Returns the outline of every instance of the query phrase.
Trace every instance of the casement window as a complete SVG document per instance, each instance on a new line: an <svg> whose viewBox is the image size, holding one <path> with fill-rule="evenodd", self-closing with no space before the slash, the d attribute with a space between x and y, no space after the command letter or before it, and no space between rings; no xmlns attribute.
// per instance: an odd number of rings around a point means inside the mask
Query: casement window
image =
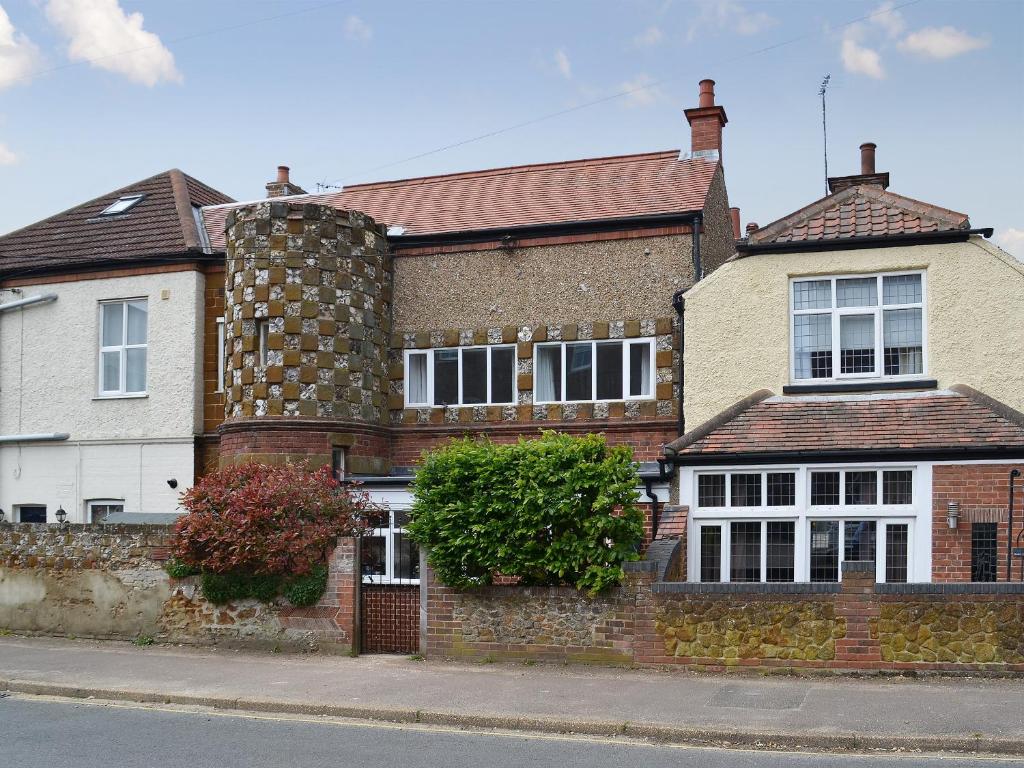
<svg viewBox="0 0 1024 768"><path fill-rule="evenodd" d="M29 523L47 523L47 507L43 505L19 505L13 508L15 515L14 522Z"/></svg>
<svg viewBox="0 0 1024 768"><path fill-rule="evenodd" d="M842 520L810 520L809 554L811 582L836 582L840 580L841 563L847 561L881 563L885 583L907 582L909 566L910 523L903 521L881 520ZM880 539L883 547L877 546Z"/></svg>
<svg viewBox="0 0 1024 768"><path fill-rule="evenodd" d="M734 472L702 473L697 476L698 488L698 503L701 508L716 508L739 507L753 508L768 507L793 507L796 503L796 471L736 471Z"/></svg>
<svg viewBox="0 0 1024 768"><path fill-rule="evenodd" d="M261 320L257 322L258 348L258 365L263 367L267 366L269 346L269 342L270 324L269 320Z"/></svg>
<svg viewBox="0 0 1024 768"><path fill-rule="evenodd" d="M332 449L332 473L334 477L338 482L342 482L346 476L346 448L336 447Z"/></svg>
<svg viewBox="0 0 1024 768"><path fill-rule="evenodd" d="M794 582L796 578L796 520L740 520L699 523L699 580L703 582Z"/></svg>
<svg viewBox="0 0 1024 768"><path fill-rule="evenodd" d="M225 387L225 323L224 318L218 318L216 323L217 331L217 359L216 392L223 392Z"/></svg>
<svg viewBox="0 0 1024 768"><path fill-rule="evenodd" d="M814 470L810 471L810 482L809 505L815 507L875 506L880 504L886 506L908 506L913 504L914 473L910 468L889 470Z"/></svg>
<svg viewBox="0 0 1024 768"><path fill-rule="evenodd" d="M516 400L516 350L514 345L493 345L405 351L405 405L411 407L514 404Z"/></svg>
<svg viewBox="0 0 1024 768"><path fill-rule="evenodd" d="M910 377L924 374L926 365L926 342L924 328L924 304L925 281L923 272L860 276L795 279L791 281L792 380Z"/></svg>
<svg viewBox="0 0 1024 768"><path fill-rule="evenodd" d="M378 518L373 523L374 527L361 540L361 570L363 582L377 584L419 584L419 551L417 546L405 533L404 526L409 520L409 510L398 509L383 510Z"/></svg>
<svg viewBox="0 0 1024 768"><path fill-rule="evenodd" d="M593 402L638 399L654 399L654 362L655 348L653 339L543 343L535 345L534 370L534 403Z"/></svg>
<svg viewBox="0 0 1024 768"><path fill-rule="evenodd" d="M99 394L103 397L146 394L147 364L148 305L145 299L104 302L100 304Z"/></svg>
<svg viewBox="0 0 1024 768"><path fill-rule="evenodd" d="M115 500L105 499L103 500L91 500L87 502L86 519L90 523L95 524L102 523L111 514L124 512L124 500Z"/></svg>
<svg viewBox="0 0 1024 768"><path fill-rule="evenodd" d="M997 578L997 522L973 522L971 526L971 582L995 582Z"/></svg>

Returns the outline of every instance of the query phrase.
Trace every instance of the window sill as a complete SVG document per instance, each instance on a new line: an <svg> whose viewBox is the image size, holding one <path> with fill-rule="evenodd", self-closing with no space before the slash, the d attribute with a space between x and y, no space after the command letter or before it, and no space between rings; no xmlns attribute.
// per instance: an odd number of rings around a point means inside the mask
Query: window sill
<svg viewBox="0 0 1024 768"><path fill-rule="evenodd" d="M937 379L925 378L920 379L887 380L837 381L802 384L792 384L782 387L784 395L887 391L934 389L938 387Z"/></svg>
<svg viewBox="0 0 1024 768"><path fill-rule="evenodd" d="M134 399L143 399L148 398L148 393L132 393L128 394L123 394L101 395L95 396L91 399L95 401Z"/></svg>

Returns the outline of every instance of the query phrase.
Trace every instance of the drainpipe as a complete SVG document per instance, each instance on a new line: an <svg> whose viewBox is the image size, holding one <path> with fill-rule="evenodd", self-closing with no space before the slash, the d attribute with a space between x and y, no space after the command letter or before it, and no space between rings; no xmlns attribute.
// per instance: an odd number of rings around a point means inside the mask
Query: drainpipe
<svg viewBox="0 0 1024 768"><path fill-rule="evenodd" d="M0 435L0 444L27 442L52 442L69 440L70 436L68 433L41 433L39 434L7 435Z"/></svg>
<svg viewBox="0 0 1024 768"><path fill-rule="evenodd" d="M681 437L685 432L684 395L684 376L685 372L684 351L685 334L684 319L685 307L684 290L674 292L672 299L672 305L677 314L679 327L678 332L678 340L679 366L678 370L679 386L677 432Z"/></svg>
<svg viewBox="0 0 1024 768"><path fill-rule="evenodd" d="M0 304L0 312L3 312L35 304L52 302L58 300L58 295L54 293L47 294L35 295L16 300L5 304Z"/></svg>
<svg viewBox="0 0 1024 768"><path fill-rule="evenodd" d="M693 216L692 227L693 251L693 258L695 282L701 280L703 276L703 270L701 258L701 239L702 217L699 213Z"/></svg>
<svg viewBox="0 0 1024 768"><path fill-rule="evenodd" d="M1015 479L1021 475L1021 470L1014 468L1009 473L1008 525L1007 544L1007 582L1011 581L1012 575L1012 549L1014 541L1013 535L1014 517L1014 489Z"/></svg>
<svg viewBox="0 0 1024 768"><path fill-rule="evenodd" d="M660 501L653 491L654 478L647 477L643 479L646 494L650 500L652 517L652 542L656 539L657 535L660 513Z"/></svg>

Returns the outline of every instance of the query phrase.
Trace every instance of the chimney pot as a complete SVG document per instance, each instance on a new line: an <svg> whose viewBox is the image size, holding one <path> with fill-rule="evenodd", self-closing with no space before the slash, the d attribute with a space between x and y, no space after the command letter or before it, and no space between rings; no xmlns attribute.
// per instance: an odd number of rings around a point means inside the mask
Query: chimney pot
<svg viewBox="0 0 1024 768"><path fill-rule="evenodd" d="M733 234L733 238L737 240L741 238L741 224L740 209L737 207L731 207L730 212Z"/></svg>
<svg viewBox="0 0 1024 768"><path fill-rule="evenodd" d="M699 108L714 107L715 92L714 91L715 81L711 79L704 79L699 82L700 93L699 91Z"/></svg>
<svg viewBox="0 0 1024 768"><path fill-rule="evenodd" d="M279 165L277 168L277 183L289 183L289 167L284 165Z"/></svg>
<svg viewBox="0 0 1024 768"><path fill-rule="evenodd" d="M754 222L749 222L746 226L746 232L748 236L759 229L758 223Z"/></svg>
<svg viewBox="0 0 1024 768"><path fill-rule="evenodd" d="M861 159L861 175L871 175L875 174L875 156L876 144L871 142L867 142L860 145Z"/></svg>

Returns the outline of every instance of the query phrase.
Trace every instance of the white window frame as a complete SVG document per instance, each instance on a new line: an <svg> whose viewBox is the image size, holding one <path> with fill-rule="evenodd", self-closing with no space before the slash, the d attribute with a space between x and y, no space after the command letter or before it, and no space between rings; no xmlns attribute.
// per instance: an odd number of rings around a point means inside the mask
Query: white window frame
<svg viewBox="0 0 1024 768"><path fill-rule="evenodd" d="M379 575L362 575L362 584L417 585L421 582L419 578L400 578L394 576L394 553L395 533L406 534L405 527L395 526L395 511L408 512L409 507L402 506L388 508L388 526L374 528L365 536L370 537L383 537L385 541L385 574ZM359 567L361 572L362 563L360 562Z"/></svg>
<svg viewBox="0 0 1024 768"><path fill-rule="evenodd" d="M216 319L217 351L217 361L216 392L221 393L225 391L225 369L226 365L225 344L225 320L222 316Z"/></svg>
<svg viewBox="0 0 1024 768"><path fill-rule="evenodd" d="M404 403L406 408L426 408L443 407L434 403L434 352L459 350L457 375L458 385L458 403L448 403L445 407L469 407L498 405L503 406L516 405L518 401L518 358L515 344L494 344L490 345L476 345L423 349L404 349ZM462 350L481 350L487 350L486 360L487 364L486 381L487 403L463 403ZM492 402L492 353L493 349L511 349L513 354L512 373L512 399L508 402ZM416 402L409 399L410 388L409 379L411 369L410 358L415 355L426 355L427 387L427 402Z"/></svg>
<svg viewBox="0 0 1024 768"><path fill-rule="evenodd" d="M533 368L535 404L609 403L614 402L655 400L657 380L655 339L651 337L634 338L544 342L534 344ZM623 357L622 368L622 398L608 399L571 400L566 399L566 380L567 376L566 353L567 346L591 343L591 391L594 396L597 392L597 344L621 344ZM561 381L560 385L561 399L551 400L536 399L538 360L541 348L561 347L560 360ZM648 346L649 368L648 395L638 395L632 396L628 393L631 376L629 347L634 344Z"/></svg>
<svg viewBox="0 0 1024 768"><path fill-rule="evenodd" d="M85 504L85 518L84 522L88 524L92 524L93 511L93 507L117 505L121 507L123 512L125 503L125 499L88 499Z"/></svg>
<svg viewBox="0 0 1024 768"><path fill-rule="evenodd" d="M800 550L797 543L801 537L799 520L795 515L748 520L733 517L724 519L698 521L695 547L699 559L701 539L700 529L707 527L718 527L720 531L721 550L720 555L720 578L718 583L731 583L731 524L735 522L756 522L760 524L760 567L760 577L758 582L739 582L743 583L797 583L801 581ZM767 526L768 522L791 522L794 526L794 582L767 582ZM698 561L696 565L697 580L699 580L702 564Z"/></svg>
<svg viewBox="0 0 1024 768"><path fill-rule="evenodd" d="M814 384L853 380L897 381L922 379L928 376L929 366L928 353L927 282L925 269L900 271L853 274L825 275L810 275L790 278L789 291L790 382L794 384ZM920 309L922 330L922 369L920 373L910 374L888 375L884 374L884 310ZM795 317L803 315L826 315L831 317L831 344L832 376L819 378L796 378L796 328ZM843 374L841 368L840 318L849 315L872 315L874 319L875 371ZM876 278L877 306L837 307L837 280ZM918 274L921 278L922 299L920 303L902 304L884 304L883 278ZM795 287L799 282L830 281L831 308L795 309Z"/></svg>
<svg viewBox="0 0 1024 768"><path fill-rule="evenodd" d="M149 357L148 346L150 319L148 301L148 297L131 298L99 301L97 310L98 314L97 398L130 398L147 396L149 383ZM127 391L127 349L146 349L146 361L145 376L146 388L140 391ZM118 345L103 346L103 306L122 305L122 343ZM141 344L127 344L128 322L128 306L133 303L143 303L146 307L146 342ZM119 390L103 390L103 352L120 352Z"/></svg>
<svg viewBox="0 0 1024 768"><path fill-rule="evenodd" d="M742 467L738 467L727 470L719 471L696 471L695 476L695 482L694 499L699 501L699 476L725 475L725 505L720 507L699 507L703 510L717 510L729 514L740 513L745 517L776 511L783 513L796 509L800 498L799 486L800 480L800 474L797 467L782 467L767 469L753 469L747 470ZM731 476L738 474L760 474L761 493L762 505L757 507L749 506L731 507ZM767 474L794 473L794 504L768 506L767 501Z"/></svg>
<svg viewBox="0 0 1024 768"><path fill-rule="evenodd" d="M694 534L687 537L687 579L695 582L700 580L700 526L722 525L722 581L729 581L730 522L796 520L795 545L795 578L797 583L808 583L810 578L810 520L838 520L842 521L871 520L876 521L876 581L885 582L885 547L886 524L908 523L908 583L927 583L932 581L932 463L893 462L870 464L832 464L721 466L680 468L680 503L689 508L688 527ZM727 505L731 491L728 475L785 472L796 471L796 505L792 507L699 507L698 483L699 475L726 474ZM884 471L910 470L912 474L912 504L882 504L882 484L878 489L878 503L873 505L845 505L845 472L876 471L879 484L884 482ZM840 471L840 505L810 506L810 473L819 471ZM845 556L845 526L841 525L839 575ZM762 530L762 551L766 551L766 535ZM764 484L761 499L767 501ZM767 576L762 566L762 580Z"/></svg>
<svg viewBox="0 0 1024 768"><path fill-rule="evenodd" d="M31 508L42 508L44 512L45 516L44 522L49 522L50 518L49 507L47 504L33 503L21 503L12 506L12 522L23 522L21 519L22 509L26 507Z"/></svg>

